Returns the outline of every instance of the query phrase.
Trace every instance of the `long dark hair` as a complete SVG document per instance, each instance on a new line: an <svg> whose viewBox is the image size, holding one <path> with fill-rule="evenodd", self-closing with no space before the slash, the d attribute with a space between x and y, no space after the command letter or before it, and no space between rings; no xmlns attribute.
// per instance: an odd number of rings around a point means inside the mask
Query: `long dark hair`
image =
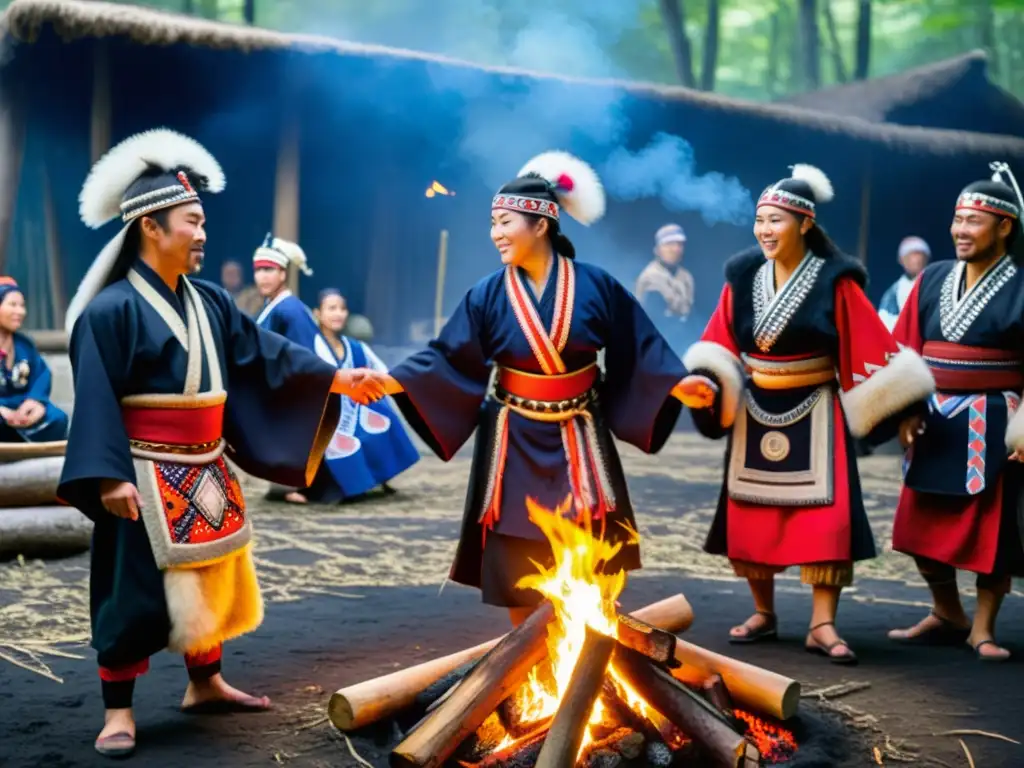
<svg viewBox="0 0 1024 768"><path fill-rule="evenodd" d="M822 226L812 219L810 228L803 236L805 246L816 255L825 258L844 255ZM802 225L807 216L795 214L798 226Z"/></svg>
<svg viewBox="0 0 1024 768"><path fill-rule="evenodd" d="M538 214L527 214L523 214L530 222L537 222L542 218L546 218L548 223L548 238L552 245L554 251L558 254L563 255L570 259L575 259L576 254L574 245L568 237L562 232L558 221Z"/></svg>

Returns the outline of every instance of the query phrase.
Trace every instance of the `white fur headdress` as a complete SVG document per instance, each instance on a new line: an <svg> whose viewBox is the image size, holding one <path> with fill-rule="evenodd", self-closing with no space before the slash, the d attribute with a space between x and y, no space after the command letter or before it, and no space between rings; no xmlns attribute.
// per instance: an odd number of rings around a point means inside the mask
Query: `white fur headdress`
<svg viewBox="0 0 1024 768"><path fill-rule="evenodd" d="M85 308L107 283L121 253L128 227L141 216L198 199L201 190L219 194L225 187L225 176L219 163L203 146L190 137L165 128L158 128L130 136L107 152L90 170L79 196L80 219L90 228L97 229L119 215L125 225L100 252L83 279L70 303L66 314L65 329L69 333ZM158 183L156 188L126 198L128 190L146 174L154 174Z"/></svg>
<svg viewBox="0 0 1024 768"><path fill-rule="evenodd" d="M605 191L595 171L583 161L565 152L559 151L550 151L534 157L519 171L517 178L504 185L492 201L492 208L500 208L528 214L545 216L558 222L561 208L573 218L586 226L600 219L605 213Z"/></svg>
<svg viewBox="0 0 1024 768"><path fill-rule="evenodd" d="M254 253L253 260L254 268L263 265L275 266L287 270L290 265L294 265L307 276L312 275L312 270L308 268L306 255L301 247L297 244L280 238L274 237L269 232L264 242Z"/></svg>
<svg viewBox="0 0 1024 768"><path fill-rule="evenodd" d="M758 202L758 207L764 205L782 208L813 218L816 214L816 206L831 201L835 195L831 181L821 169L808 164L796 164L791 167L791 176L772 184L763 191Z"/></svg>

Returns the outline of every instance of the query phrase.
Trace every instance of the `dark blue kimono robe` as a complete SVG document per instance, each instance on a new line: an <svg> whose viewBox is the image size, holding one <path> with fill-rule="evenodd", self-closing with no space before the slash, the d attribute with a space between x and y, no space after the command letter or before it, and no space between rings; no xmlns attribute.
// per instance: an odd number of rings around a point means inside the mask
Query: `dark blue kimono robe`
<svg viewBox="0 0 1024 768"><path fill-rule="evenodd" d="M13 362L0 358L0 407L16 410L27 400L34 400L45 406L45 413L41 419L29 427L13 427L0 420L0 442L12 442L16 441L35 442L62 441L67 437L68 419L65 413L50 402L52 376L49 368L31 340L20 333L15 333Z"/></svg>
<svg viewBox="0 0 1024 768"><path fill-rule="evenodd" d="M529 496L548 509L555 509L572 492L559 424L532 420L514 411L507 414L507 437L498 523L485 539L481 523L495 457L491 449L502 404L488 394L492 365L538 374L543 372L516 318L506 291L504 268L481 280L463 297L437 339L390 371L405 391L395 398L410 424L441 458L448 461L478 428L460 542L450 578L460 583L482 588L484 601L496 605L531 605L539 598L512 588L518 576L537 571L528 558L551 561L551 551L542 532L528 518L526 500ZM570 372L594 363L600 350L605 350L604 374L597 384L598 400L590 405L604 467L616 499L615 509L605 510L607 540L626 541L624 525L634 526L633 512L612 434L650 454L661 449L673 428L682 406L670 393L687 371L631 294L602 268L575 261L575 290L569 334L561 356ZM555 269L541 297L527 292L545 329L551 325L556 303ZM627 544L610 568L639 569L639 550L635 544Z"/></svg>
<svg viewBox="0 0 1024 768"><path fill-rule="evenodd" d="M122 420L120 399L133 394L181 394L185 382L187 354L159 314L125 278L106 287L89 305L74 327L69 350L74 374L75 408L58 496L95 521L91 559L90 592L93 643L101 667L119 667L141 661L167 646L170 624L162 575L157 567L143 522L117 518L102 507L99 490L102 478L137 483L128 437ZM338 397L329 395L336 370L310 352L277 335L260 330L252 319L239 312L227 292L207 281L191 281L206 307L227 393L223 431L228 457L249 474L291 486L306 485L313 442L324 428L333 430L339 415ZM134 268L185 320L182 286L174 293L144 262L136 261ZM204 359L200 392L209 388L209 369Z"/></svg>

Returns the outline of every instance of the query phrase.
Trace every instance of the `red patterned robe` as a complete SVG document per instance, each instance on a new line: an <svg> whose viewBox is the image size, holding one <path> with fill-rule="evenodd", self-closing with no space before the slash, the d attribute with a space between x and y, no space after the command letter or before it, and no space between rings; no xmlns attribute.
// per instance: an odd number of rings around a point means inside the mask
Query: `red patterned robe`
<svg viewBox="0 0 1024 768"><path fill-rule="evenodd" d="M894 524L893 546L896 550L985 575L1024 575L1024 562L1017 508L1024 485L1024 466L1006 459L1013 450L1024 449L1024 418L1018 408L1024 376L1024 271L1007 256L988 270L968 292L965 287L963 262L945 261L933 263L917 279L893 332L900 344L920 352L934 373L938 392L932 397L925 431L909 452L905 480Z"/></svg>
<svg viewBox="0 0 1024 768"><path fill-rule="evenodd" d="M694 420L706 436L729 434L725 478L716 516L704 549L741 563L779 570L790 565L842 564L873 557L876 551L865 512L851 438L890 433L906 413L930 394L934 385L926 366L914 350L900 350L862 291L865 275L859 262L838 254L821 257L809 252L784 286L775 287L774 264L755 249L732 258L726 267L726 283L717 308L702 337L683 357L688 370L712 376L721 387L717 405ZM810 583L828 583L828 577Z"/></svg>

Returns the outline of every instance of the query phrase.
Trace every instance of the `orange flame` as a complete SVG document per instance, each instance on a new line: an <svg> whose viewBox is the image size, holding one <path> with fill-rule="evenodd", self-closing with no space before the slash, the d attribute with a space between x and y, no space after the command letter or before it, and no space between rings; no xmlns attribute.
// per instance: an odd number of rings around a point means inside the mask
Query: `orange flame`
<svg viewBox="0 0 1024 768"><path fill-rule="evenodd" d="M435 179L425 192L425 196L428 198L432 198L437 195L448 196L455 196L455 192L448 189L437 181Z"/></svg>
<svg viewBox="0 0 1024 768"><path fill-rule="evenodd" d="M626 576L624 571L607 574L601 572L602 566L612 560L622 548L623 542L611 543L603 539L595 539L589 527L581 527L572 520L572 499L570 495L553 513L527 498L529 519L540 528L552 546L555 564L550 570L533 561L539 572L519 579L518 588L537 590L551 601L556 616L549 626L547 642L550 664L541 666L550 674L550 679L541 679L537 667L517 693L517 706L524 724L538 723L554 716L565 694L582 649L588 627L609 636L616 636L618 629L616 601L625 586ZM632 710L643 716L651 712L647 704L612 668L611 675L626 702ZM591 727L601 723L605 715L604 705L597 699L588 722ZM594 738L589 727L581 745L581 752Z"/></svg>

